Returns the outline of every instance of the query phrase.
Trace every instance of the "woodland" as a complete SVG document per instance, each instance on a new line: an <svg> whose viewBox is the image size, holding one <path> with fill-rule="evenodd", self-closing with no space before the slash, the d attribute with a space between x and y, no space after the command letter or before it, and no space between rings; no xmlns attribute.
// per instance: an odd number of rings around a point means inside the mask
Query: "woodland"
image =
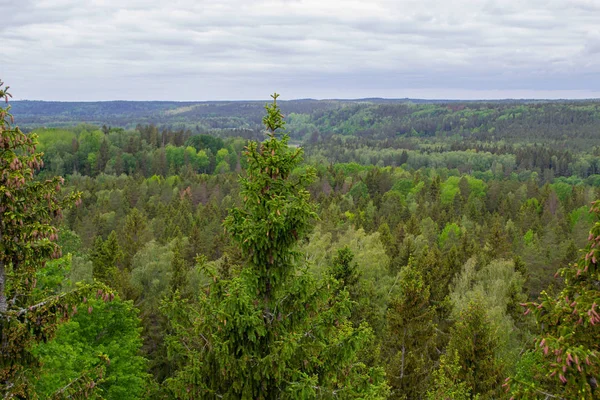
<svg viewBox="0 0 600 400"><path fill-rule="evenodd" d="M600 101L531 101L459 102L367 99L278 101L276 93L270 102L122 102L88 103L9 102L10 92L0 86L0 137L0 393L10 399L600 399L600 268Z"/></svg>

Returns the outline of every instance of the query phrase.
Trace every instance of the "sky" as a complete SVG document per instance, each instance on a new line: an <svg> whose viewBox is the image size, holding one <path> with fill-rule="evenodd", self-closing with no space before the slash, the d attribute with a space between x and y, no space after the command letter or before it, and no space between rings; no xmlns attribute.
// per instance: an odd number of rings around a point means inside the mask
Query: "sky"
<svg viewBox="0 0 600 400"><path fill-rule="evenodd" d="M551 98L600 98L600 0L303 0L0 0L0 78L10 86L15 99L73 101L118 100L222 100L265 99L274 91L281 93L283 99L312 98L363 98L367 97L449 99Z"/></svg>

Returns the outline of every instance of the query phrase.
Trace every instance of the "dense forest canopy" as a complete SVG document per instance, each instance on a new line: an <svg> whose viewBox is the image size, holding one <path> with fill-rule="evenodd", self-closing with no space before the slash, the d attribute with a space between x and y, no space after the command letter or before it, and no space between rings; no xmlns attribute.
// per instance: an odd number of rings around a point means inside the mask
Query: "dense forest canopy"
<svg viewBox="0 0 600 400"><path fill-rule="evenodd" d="M82 201L78 207L62 209L63 220L45 221L58 227L56 241L63 253L35 261L29 299L79 292L68 305L73 314L52 329L49 341L27 337L26 351L37 367L19 370L29 397L73 396L68 388L79 387L78 395L110 399L231 398L506 399L594 399L600 397L599 336L598 206L590 207L600 196L600 101L417 102L368 99L359 101L276 101L265 110L264 102L125 102L83 103L13 102L14 119L36 139L44 161L32 184L66 177L61 193ZM1 375L3 393L13 393L9 374ZM84 295L91 285L100 285L102 296ZM8 114L3 114L3 135L10 131ZM21 363L3 356L3 366ZM13 169L11 157L1 171Z"/></svg>

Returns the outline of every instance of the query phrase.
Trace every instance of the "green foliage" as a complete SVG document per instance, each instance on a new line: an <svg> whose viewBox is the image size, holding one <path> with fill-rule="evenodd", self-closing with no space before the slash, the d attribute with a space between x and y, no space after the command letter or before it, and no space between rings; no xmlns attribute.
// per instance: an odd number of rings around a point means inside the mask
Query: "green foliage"
<svg viewBox="0 0 600 400"><path fill-rule="evenodd" d="M355 322L367 321L378 335L382 334L385 316L390 297L394 289L394 277L389 274L389 258L381 241L378 233L367 234L363 229L354 229L350 227L339 235L336 241L332 241L332 233L323 233L322 226L318 225L309 238L309 243L302 248L308 259L312 271L318 276L322 276L327 270L336 265L336 259L341 249L348 248L352 254L358 276L358 281L351 290L352 298L356 303L352 317Z"/></svg>
<svg viewBox="0 0 600 400"><path fill-rule="evenodd" d="M205 149L210 150L211 154L215 154L224 147L224 141L220 138L209 135L202 134L200 135L196 135L189 138L186 143L187 146L191 146L195 148L199 152Z"/></svg>
<svg viewBox="0 0 600 400"><path fill-rule="evenodd" d="M117 264L122 256L115 231L112 231L106 240L104 242L101 237L97 237L93 247L90 252L90 256L93 266L93 278L108 285L108 286L115 287L117 283L116 281L118 276Z"/></svg>
<svg viewBox="0 0 600 400"><path fill-rule="evenodd" d="M359 281L360 275L358 271L356 262L353 262L354 256L351 250L347 246L338 250L337 257L333 260L333 264L329 272L335 280L337 280L341 287L350 290L354 288Z"/></svg>
<svg viewBox="0 0 600 400"><path fill-rule="evenodd" d="M552 377L548 377L544 370L543 353L530 349L524 353L517 363L514 374L511 379L506 380L503 387L509 390L513 389L513 393L517 398L528 399L550 398L555 397L555 389L548 393L548 388L553 388L558 386Z"/></svg>
<svg viewBox="0 0 600 400"><path fill-rule="evenodd" d="M62 253L69 254L80 255L82 251L82 243L81 239L77 233L67 229L61 229L59 232L59 236L58 243L61 249Z"/></svg>
<svg viewBox="0 0 600 400"><path fill-rule="evenodd" d="M123 260L125 267L130 267L134 256L151 238L151 234L148 228L146 219L143 215L137 208L133 208L126 218L124 226L124 235L122 243L123 253Z"/></svg>
<svg viewBox="0 0 600 400"><path fill-rule="evenodd" d="M316 214L304 186L313 179L312 174L291 178L290 173L301 160L302 149L290 150L287 145L288 136L277 139L275 131L284 125L274 94L272 105L268 106L264 122L268 129L268 139L261 144L250 143L245 154L249 164L246 176L240 179L243 208L232 209L224 225L242 249L246 264L239 274L227 278L208 268L206 272L213 282L198 294L197 303L187 302L177 297L165 304L165 312L170 316L173 333L169 338L170 354L178 359L179 367L174 377L167 380L167 385L177 398L220 397L229 399L312 398L385 398L386 386L381 370L367 367L357 359L357 352L371 340L371 331L365 324L355 330L348 320L351 304L345 291L336 296L333 291L337 283L330 278L319 282L298 265L297 241L306 235Z"/></svg>
<svg viewBox="0 0 600 400"><path fill-rule="evenodd" d="M484 182L471 176L468 175L461 178L456 176L451 176L442 184L441 195L442 204L451 204L453 201L455 196L459 194L465 197L465 200L472 194L477 197L481 197L485 195L486 190L486 186ZM467 188L467 192L461 185L461 179L465 179L468 185Z"/></svg>
<svg viewBox="0 0 600 400"><path fill-rule="evenodd" d="M2 347L0 354L0 391L5 399L37 397L32 390L32 379L39 364L37 357L30 352L35 344L53 337L59 321L68 319L72 311L71 307L83 293L90 291L91 287L83 287L73 292L41 298L35 296L36 274L50 259L60 257L60 249L56 242L58 236L55 222L61 215L64 207L79 200L79 192L64 197L58 196L64 179L57 177L43 181L34 179L34 174L43 164L40 153L36 152L37 136L23 134L18 127L12 127L13 118L9 113L10 107L0 108L0 343ZM8 100L10 95L0 81L0 99Z"/></svg>
<svg viewBox="0 0 600 400"><path fill-rule="evenodd" d="M172 293L180 292L184 291L187 280L187 276L189 271L187 264L183 257L182 250L182 246L181 241L177 240L173 247L173 256L171 264L171 271L170 288Z"/></svg>
<svg viewBox="0 0 600 400"><path fill-rule="evenodd" d="M420 270L410 261L399 273L400 294L391 300L387 313L387 324L382 352L385 358L386 370L389 382L392 389L392 398L405 399L423 398L428 387L428 381L437 357L435 348L437 332L434 322L435 312L429 301L429 288L425 285Z"/></svg>
<svg viewBox="0 0 600 400"><path fill-rule="evenodd" d="M448 368L441 364L439 374L447 381L454 382L455 387L462 392L465 387L474 395L479 395L483 399L493 399L498 398L499 394L500 383L503 377L503 367L497 357L498 341L486 313L482 297L471 300L458 316L455 324L450 331L450 339L446 351L446 357L456 354L456 362L460 368ZM464 387L456 382L466 383Z"/></svg>
<svg viewBox="0 0 600 400"><path fill-rule="evenodd" d="M442 184L441 194L441 198L442 204L451 204L453 201L455 196L459 193L459 189L458 184L461 178L457 177L449 177L447 181Z"/></svg>
<svg viewBox="0 0 600 400"><path fill-rule="evenodd" d="M335 165L335 170L345 176L355 175L359 172L367 170L368 168L364 166L354 162L353 163L343 164L345 163L340 163Z"/></svg>
<svg viewBox="0 0 600 400"><path fill-rule="evenodd" d="M304 236L311 226L312 221L316 218L313 205L308 201L309 193L303 188L314 180L314 171L309 171L305 174L291 178L290 174L301 161L303 151L300 147L292 151L287 144L289 139L286 134L279 140L274 130L283 127L285 123L276 104L276 96L274 96L274 105L266 107L268 115L263 120L268 129L268 139L259 145L251 141L244 155L248 164L245 177L240 178L241 191L240 195L243 199L244 209L235 208L231 210L224 225L258 272L259 284L264 286L259 292L268 296L271 287L288 278L297 254L293 249L298 239ZM280 266L271 271L270 265Z"/></svg>
<svg viewBox="0 0 600 400"><path fill-rule="evenodd" d="M460 238L462 233L460 227L455 223L448 223L444 228L440 234L438 239L440 248L444 248L447 242L453 243L457 243Z"/></svg>
<svg viewBox="0 0 600 400"><path fill-rule="evenodd" d="M35 386L39 398L48 398L77 379L82 371L93 370L101 363L107 362L102 375L102 380L95 385L96 394L105 399L142 399L146 385L145 360L138 355L142 342L140 335L141 330L137 313L130 302L124 302L119 299L107 303L92 298L77 306L78 311L69 322L61 325L56 332L55 338L50 342L38 344L33 352L40 360L43 366Z"/></svg>
<svg viewBox="0 0 600 400"><path fill-rule="evenodd" d="M564 396L562 381L550 372L543 347L526 351L530 336L548 328L547 321L534 328L516 305L546 289L555 298L563 288L564 280L551 281L555 269L576 261L595 217L587 207L598 196L600 155L597 138L600 105L593 102L508 102L427 104L374 100L351 102L305 100L276 102L291 119L286 151L272 145L275 155L259 154L270 144L256 145L259 162L243 154L246 142L261 137L262 104L258 102L176 103L11 103L22 127L71 125L64 128L36 128L45 163L32 181L40 183L66 173L65 193L82 192L82 207L66 211L58 234L63 253L72 253L70 270L66 259L50 262L36 272L35 288L17 299L27 306L74 287L74 281L93 282L93 273L139 307L148 369L155 379L151 397L163 398L170 389L185 387L174 377L178 372L233 387L233 378L228 384L217 366L238 365L206 361L202 374L193 360L206 359L205 344L223 344L218 350L225 360L232 360L233 346L248 349L242 328L231 329L233 315L245 323L251 310L257 315L247 332L272 329L281 338L286 331L313 332L299 321L263 322L268 312L315 322L323 310L339 325L329 333L327 321L315 328L325 337L316 344L334 343L344 325L356 332L367 321L374 333L355 355L367 368L385 366L396 397L423 398L425 382L434 398L474 397L473 390L458 375L462 369L459 351L444 356L453 323L474 299L481 299L496 348L494 354L504 372L523 382L522 397ZM98 358L53 397L99 397L90 386L101 385L107 373L106 359ZM306 238L314 222L313 215L305 225L288 217L299 203L298 189L306 189L317 202L313 210L322 220ZM263 217L242 216L249 223L237 236L223 232L222 222L231 206L242 211L258 198L253 211ZM308 370L320 361L280 365L281 358L269 355L273 368L262 360L259 368L250 355L246 367L258 376L273 372ZM266 163L287 162L300 145L306 161L292 166L288 175L289 186L264 175ZM432 309L436 335L435 354L420 350L426 338L412 332L430 328L429 317ZM289 248L270 236L301 225ZM423 325L409 306L427 294L433 308L422 307ZM247 188L235 182L241 167L257 171ZM276 339L264 333L255 348L265 353ZM222 300L235 289L242 294L239 306ZM288 188L292 194L276 202L267 193L282 194L273 187ZM271 108L266 120L274 128L283 122ZM403 295L404 285L420 287L410 299ZM271 280L252 281L262 266ZM296 294L285 298L286 290L275 290L277 281ZM82 119L99 122L100 127L72 123ZM160 127L144 124L160 115ZM295 362L300 350L287 346ZM300 396L312 398L315 384ZM241 189L253 195L237 200ZM403 368L400 355L415 368ZM243 249L242 234L252 238ZM158 309L164 299L166 316ZM299 181L316 173L316 180ZM251 253L265 261L254 263ZM275 260L281 253L289 262ZM165 338L172 344L168 356ZM71 307L80 301L73 294Z"/></svg>
<svg viewBox="0 0 600 400"><path fill-rule="evenodd" d="M493 337L495 349L495 357L502 361L504 368L515 365L519 357L519 351L523 344L510 311L516 308L519 303L526 300L527 296L523 292L524 279L520 272L516 271L513 261L495 260L482 267L478 267L476 259L472 258L465 263L461 272L455 279L450 297L453 303L453 316L457 319L461 318L461 314L471 307L474 302L481 303L481 307L485 312L485 317L490 328L489 335Z"/></svg>
<svg viewBox="0 0 600 400"><path fill-rule="evenodd" d="M137 253L133 260L130 281L135 294L134 296L138 302L147 303L144 308L156 310L161 300L168 292L170 282L173 278L172 266L174 257L169 245L161 245L154 241L150 241Z"/></svg>
<svg viewBox="0 0 600 400"><path fill-rule="evenodd" d="M365 183L361 181L352 186L352 187L349 193L355 201L356 200L365 199L369 197L368 189Z"/></svg>
<svg viewBox="0 0 600 400"><path fill-rule="evenodd" d="M589 211L589 207L583 206L579 208L572 211L569 215L569 220L571 228L574 228L579 221L583 221L587 223L593 223L595 218L594 214Z"/></svg>
<svg viewBox="0 0 600 400"><path fill-rule="evenodd" d="M563 202L567 201L570 196L571 198L573 186L566 183L562 182L558 182L556 183L551 185L551 186L556 193L560 201Z"/></svg>
<svg viewBox="0 0 600 400"><path fill-rule="evenodd" d="M447 399L450 400L477 400L481 397L479 395L471 396L471 390L464 381L460 380L461 367L459 355L457 349L452 353L445 354L441 356L439 366L432 374L433 383L430 390L427 393L427 400L434 400Z"/></svg>
<svg viewBox="0 0 600 400"><path fill-rule="evenodd" d="M544 391L563 398L582 399L593 399L597 397L598 385L597 380L600 373L600 331L597 326L600 322L600 315L596 309L600 303L600 270L597 263L600 258L598 246L600 242L600 222L596 222L590 232L587 245L577 262L561 268L558 273L565 281L565 288L554 296L544 291L538 302L524 303L527 308L526 313L533 312L537 323L541 325L542 331L536 339L535 351L543 355L538 369L543 377L552 378L554 385L543 386L537 383L529 385L515 378L513 389L516 394ZM600 203L595 202L590 210L596 217L600 216Z"/></svg>
<svg viewBox="0 0 600 400"><path fill-rule="evenodd" d="M525 234L523 237L523 241L525 245L529 246L533 244L535 236L535 235L532 229L529 229Z"/></svg>

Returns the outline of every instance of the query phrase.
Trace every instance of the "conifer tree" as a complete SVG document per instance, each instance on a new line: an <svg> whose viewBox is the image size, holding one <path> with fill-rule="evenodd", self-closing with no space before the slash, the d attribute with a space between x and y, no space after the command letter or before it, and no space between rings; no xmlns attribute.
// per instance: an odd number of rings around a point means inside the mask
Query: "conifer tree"
<svg viewBox="0 0 600 400"><path fill-rule="evenodd" d="M437 246L433 246L430 250L426 248L417 261L417 263L423 272L425 284L429 287L429 292L430 300L435 303L438 304L443 301L449 292L449 284L456 271L451 270L444 262L444 259L441 252Z"/></svg>
<svg viewBox="0 0 600 400"><path fill-rule="evenodd" d="M480 396L471 396L471 391L467 384L459 378L461 369L458 351L456 350L451 353L447 353L441 356L438 368L432 372L432 385L426 396L427 400L478 400Z"/></svg>
<svg viewBox="0 0 600 400"><path fill-rule="evenodd" d="M112 231L104 242L101 237L97 237L90 252L90 256L93 266L93 277L99 281L104 283L109 286L115 287L116 281L118 275L117 264L120 260L122 256L115 231Z"/></svg>
<svg viewBox="0 0 600 400"><path fill-rule="evenodd" d="M356 291L356 286L360 278L360 274L358 270L356 262L354 262L354 255L347 245L343 248L338 250L337 255L333 261L333 264L329 271L332 274L333 278L337 280L341 288L346 288L351 295Z"/></svg>
<svg viewBox="0 0 600 400"><path fill-rule="evenodd" d="M591 212L598 218L590 232L587 245L578 261L559 270L556 275L563 277L565 284L564 289L555 296L542 292L539 301L521 304L527 308L525 314L533 312L537 323L541 329L541 333L536 339L535 351L541 354L541 362L533 367L542 375L533 382L522 382L517 379L507 382L507 387L517 396L525 397L544 396L569 399L596 399L600 397L599 383L600 379L600 270L599 266L600 258L600 201L592 204ZM555 384L543 384L549 380Z"/></svg>
<svg viewBox="0 0 600 400"><path fill-rule="evenodd" d="M364 324L355 329L348 318L352 304L345 289L336 294L337 282L330 276L319 282L299 264L301 258L295 244L306 235L316 217L306 186L314 179L314 171L309 169L302 176L292 173L302 160L302 148L289 148L287 135L277 137L284 124L275 93L272 105L266 105L267 115L263 121L267 128L267 139L260 144L253 142L248 145L244 154L248 165L245 176L240 178L242 207L231 210L223 225L244 253L245 263L240 272L227 279L207 264L204 270L212 281L206 290L201 290L195 303L176 298L163 307L169 316L174 333L169 339L170 353L181 358L177 374L166 382L175 397L182 399L211 398L236 399L265 399L352 398L377 399L386 397L387 387L381 370L367 367L357 359L357 352L372 339L371 329Z"/></svg>
<svg viewBox="0 0 600 400"><path fill-rule="evenodd" d="M39 360L30 352L34 344L52 338L59 322L68 319L75 311L74 307L86 293L92 290L92 286L83 286L72 292L40 299L35 296L36 274L49 259L61 257L61 250L56 242L58 238L56 220L61 217L64 207L79 201L79 193L63 196L59 194L64 180L58 176L47 180L37 180L33 174L43 166L42 153L36 152L37 135L26 135L17 127L12 127L13 119L8 106L0 109L0 350L0 394L4 399L19 398L35 398L32 382L28 377L35 376ZM0 80L0 100L11 97ZM98 294L107 300L112 296L98 288ZM82 379L88 383L94 380Z"/></svg>
<svg viewBox="0 0 600 400"><path fill-rule="evenodd" d="M400 271L400 294L392 300L387 313L387 331L383 346L383 352L386 359L386 369L389 383L392 389L392 398L401 399L415 399L422 398L427 388L428 379L436 358L435 346L436 338L436 327L434 323L435 311L429 300L429 287L425 285L421 274L412 261Z"/></svg>
<svg viewBox="0 0 600 400"><path fill-rule="evenodd" d="M145 217L137 208L133 208L126 219L123 231L123 239L122 243L123 255L123 261L125 268L131 268L131 264L134 256L151 238L151 234Z"/></svg>
<svg viewBox="0 0 600 400"><path fill-rule="evenodd" d="M171 273L170 284L169 284L171 292L174 293L178 291L183 292L185 287L187 275L188 270L186 260L184 259L181 240L179 238L175 240L173 248L173 258L171 262Z"/></svg>
<svg viewBox="0 0 600 400"><path fill-rule="evenodd" d="M473 396L477 396L482 399L497 399L503 374L502 366L497 357L498 341L488 319L481 299L474 298L459 315L455 325L450 332L450 339L446 351L446 359L439 367L433 387L439 389L441 381L454 382L456 388L466 388ZM452 364L460 366L453 369Z"/></svg>

